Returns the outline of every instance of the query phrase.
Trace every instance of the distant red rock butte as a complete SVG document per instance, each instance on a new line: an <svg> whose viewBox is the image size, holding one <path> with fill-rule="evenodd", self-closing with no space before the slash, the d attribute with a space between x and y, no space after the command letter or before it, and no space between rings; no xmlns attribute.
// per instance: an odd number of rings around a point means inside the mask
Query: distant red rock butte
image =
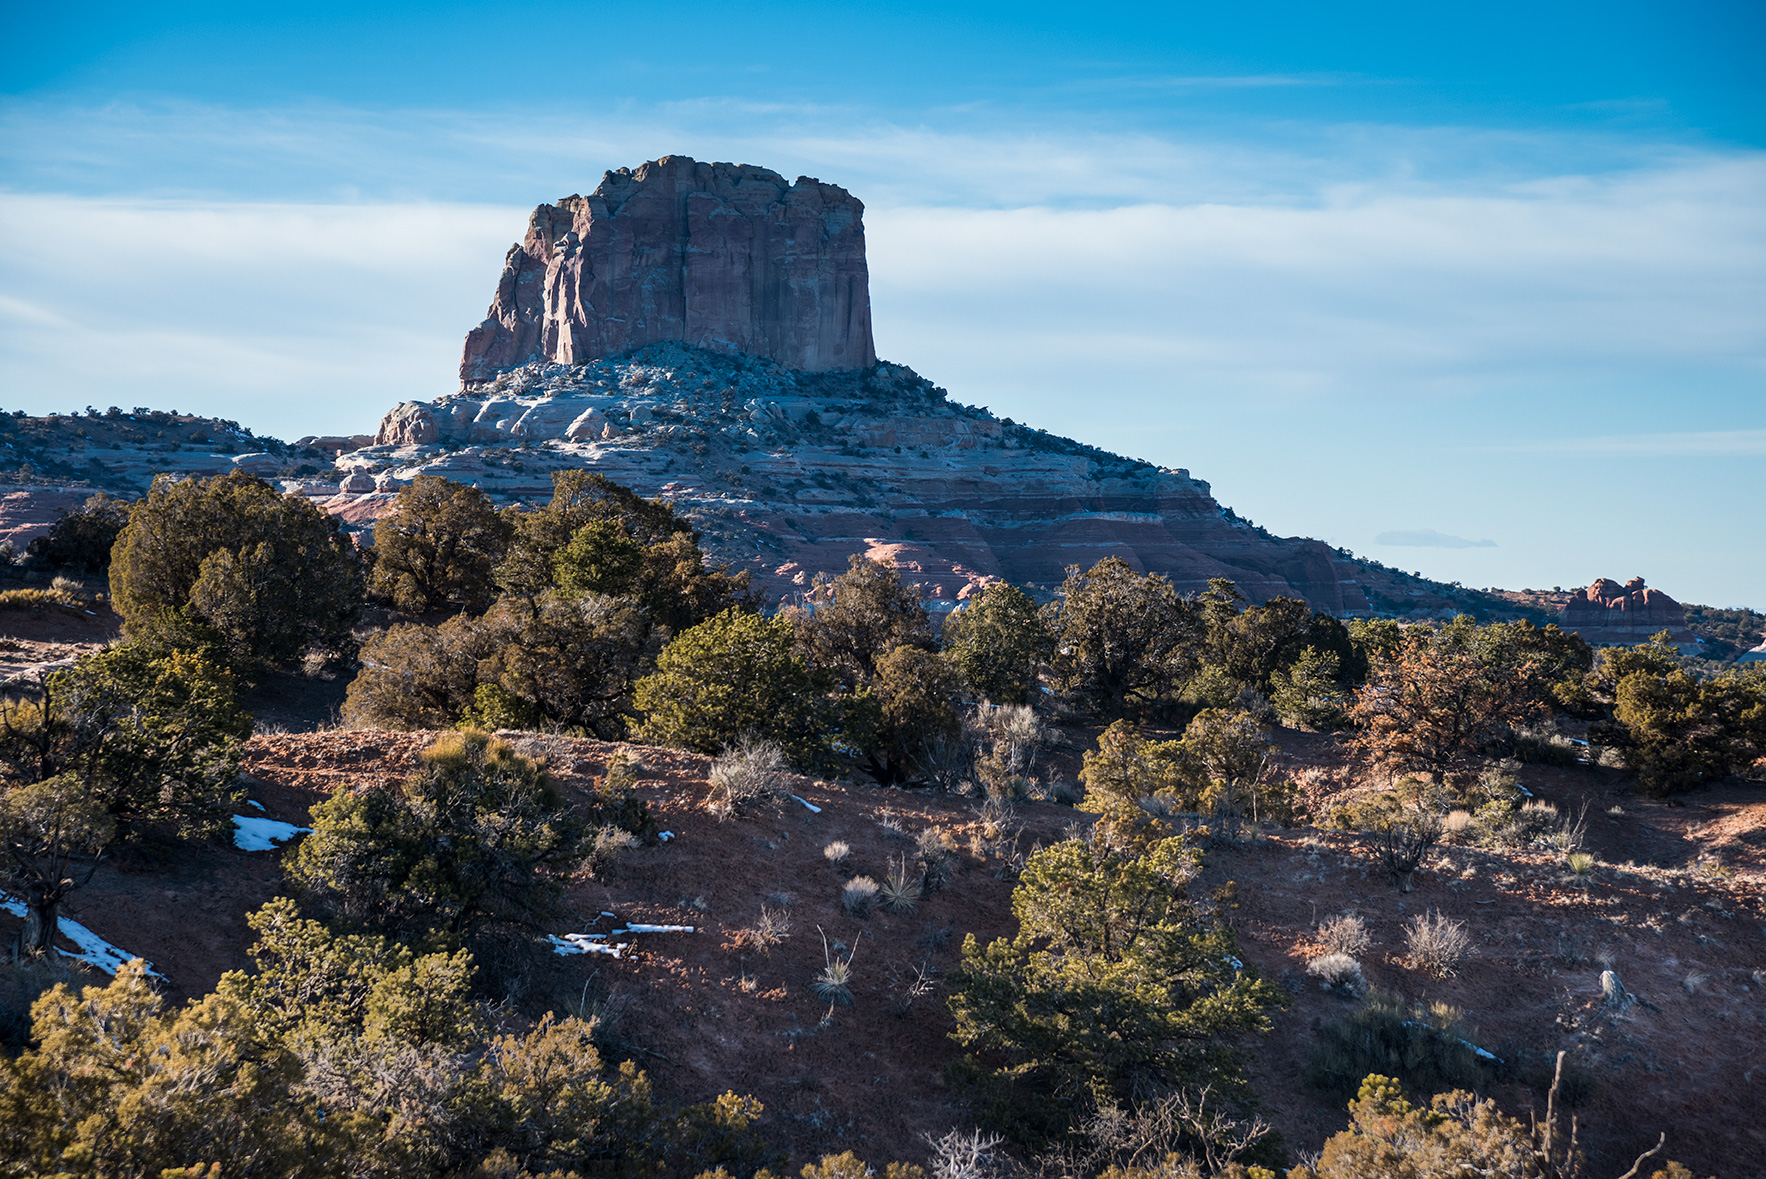
<svg viewBox="0 0 1766 1179"><path fill-rule="evenodd" d="M1663 591L1646 587L1643 577L1634 577L1622 586L1612 579L1599 578L1585 590L1571 597L1562 611L1560 627L1578 634L1595 646L1633 645L1646 642L1660 631L1668 631L1676 644L1686 651L1696 651L1700 644L1695 634L1689 629L1683 606Z"/></svg>

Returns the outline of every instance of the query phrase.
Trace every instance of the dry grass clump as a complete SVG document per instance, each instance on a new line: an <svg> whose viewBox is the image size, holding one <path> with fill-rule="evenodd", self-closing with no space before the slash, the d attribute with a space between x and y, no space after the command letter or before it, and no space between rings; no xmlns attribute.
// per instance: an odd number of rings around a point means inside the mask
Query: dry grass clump
<svg viewBox="0 0 1766 1179"><path fill-rule="evenodd" d="M766 954L789 937L791 930L791 920L788 910L773 908L763 905L759 917L751 927L741 932L741 940Z"/></svg>
<svg viewBox="0 0 1766 1179"><path fill-rule="evenodd" d="M882 905L890 911L900 913L913 912L924 892L919 872L909 868L905 854L897 861L892 863L880 890Z"/></svg>
<svg viewBox="0 0 1766 1179"><path fill-rule="evenodd" d="M1428 914L1415 916L1406 926L1406 941L1409 959L1413 965L1439 978L1456 976L1458 966L1470 951L1470 939L1463 922L1455 921L1431 909Z"/></svg>
<svg viewBox="0 0 1766 1179"><path fill-rule="evenodd" d="M0 591L0 610L22 610L53 605L72 607L79 606L79 599L70 591L58 587L49 589L23 588Z"/></svg>
<svg viewBox="0 0 1766 1179"><path fill-rule="evenodd" d="M832 864L839 865L849 857L851 850L850 845L843 841L836 840L829 843L823 848L823 856Z"/></svg>
<svg viewBox="0 0 1766 1179"><path fill-rule="evenodd" d="M1367 992L1367 984L1360 963L1354 958L1344 953L1330 953L1314 959L1307 964L1307 974L1320 979L1325 989L1350 997L1359 998Z"/></svg>
<svg viewBox="0 0 1766 1179"><path fill-rule="evenodd" d="M1596 862L1593 855L1581 852L1571 852L1565 858L1565 864L1572 875L1572 879L1581 884L1586 885L1591 881Z"/></svg>
<svg viewBox="0 0 1766 1179"><path fill-rule="evenodd" d="M738 815L744 806L759 801L778 801L787 794L785 779L787 765L782 750L777 744L748 737L726 750L715 759L708 777L712 789L705 808L721 821Z"/></svg>
<svg viewBox="0 0 1766 1179"><path fill-rule="evenodd" d="M1457 808L1449 811L1442 821L1444 837L1453 842L1469 841L1475 838L1477 831L1476 822L1471 812L1467 810Z"/></svg>
<svg viewBox="0 0 1766 1179"><path fill-rule="evenodd" d="M1358 959L1372 947L1373 939L1365 921L1360 916L1350 914L1337 917L1322 923L1317 930L1320 940L1326 948L1328 955L1341 955Z"/></svg>
<svg viewBox="0 0 1766 1179"><path fill-rule="evenodd" d="M875 902L881 887L873 878L866 875L852 877L842 888L842 904L846 910L856 916L864 916Z"/></svg>

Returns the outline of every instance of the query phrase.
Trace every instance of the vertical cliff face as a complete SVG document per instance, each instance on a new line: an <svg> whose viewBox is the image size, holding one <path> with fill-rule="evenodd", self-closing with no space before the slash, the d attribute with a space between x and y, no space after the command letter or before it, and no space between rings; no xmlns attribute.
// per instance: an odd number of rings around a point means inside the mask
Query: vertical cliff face
<svg viewBox="0 0 1766 1179"><path fill-rule="evenodd" d="M534 360L576 363L671 340L719 352L755 354L801 372L867 368L875 364L861 203L843 189L805 177L792 184L768 169L666 156L632 170L609 171L594 192L536 208L523 242L511 248L488 316L466 339L460 377L470 385Z"/></svg>

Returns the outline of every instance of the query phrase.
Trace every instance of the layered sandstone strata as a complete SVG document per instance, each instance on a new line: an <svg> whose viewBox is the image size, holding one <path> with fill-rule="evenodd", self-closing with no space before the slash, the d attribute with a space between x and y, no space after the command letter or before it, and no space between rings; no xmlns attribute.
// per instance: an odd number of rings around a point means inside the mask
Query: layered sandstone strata
<svg viewBox="0 0 1766 1179"><path fill-rule="evenodd" d="M533 361L572 363L617 355L643 346L672 340L715 351L763 356L791 369L811 372L867 368L875 363L861 203L843 189L801 176L795 184L764 168L667 156L632 169L608 172L593 193L537 207L523 242L511 248L488 317L466 337L460 377L470 384Z"/></svg>
<svg viewBox="0 0 1766 1179"><path fill-rule="evenodd" d="M387 508L396 489L422 471L478 485L502 502L544 502L555 470L584 466L675 506L693 518L713 556L749 570L774 602L804 589L817 573L839 573L854 552L894 561L933 603L953 604L992 578L1053 589L1069 564L1085 567L1113 554L1196 593L1213 577L1232 578L1253 601L1293 595L1338 615L1368 610L1360 579L1373 572L1317 541L1273 536L1224 510L1200 479L1047 434L950 401L943 391L904 367L884 363L866 371L811 374L744 356L667 345L583 365L533 364L434 402L400 404L385 416L375 446L338 456L339 496L328 506L363 526Z"/></svg>

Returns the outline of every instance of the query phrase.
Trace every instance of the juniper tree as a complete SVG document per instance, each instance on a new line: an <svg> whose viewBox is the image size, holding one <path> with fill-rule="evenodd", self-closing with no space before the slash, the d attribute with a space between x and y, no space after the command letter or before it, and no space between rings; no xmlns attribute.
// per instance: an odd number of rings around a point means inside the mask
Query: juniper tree
<svg viewBox="0 0 1766 1179"><path fill-rule="evenodd" d="M49 950L57 927L57 908L69 892L84 883L113 845L159 827L184 838L208 834L225 822L225 804L236 796L237 746L250 734L251 718L236 707L231 676L199 653L164 649L139 641L83 656L74 667L47 675L37 695L0 703L0 878L24 898L28 914L20 945L31 952Z"/></svg>
<svg viewBox="0 0 1766 1179"><path fill-rule="evenodd" d="M343 649L363 605L364 565L337 521L298 495L282 495L261 479L237 471L210 479L157 478L147 497L135 506L112 551L110 571L114 605L130 634L165 610L186 610L223 632L236 655L250 661L286 664L314 645Z"/></svg>
<svg viewBox="0 0 1766 1179"><path fill-rule="evenodd" d="M515 527L499 512L480 488L428 474L419 474L414 481L400 489L388 514L376 523L370 589L392 599L399 609L416 615L446 606L481 613L495 597L494 570L506 554Z"/></svg>
<svg viewBox="0 0 1766 1179"><path fill-rule="evenodd" d="M1019 933L982 946L969 934L951 981L950 1009L957 1025L952 1037L969 1053L955 1074L972 1093L984 1122L1031 1148L1064 1137L1086 1111L1108 1103L1131 1108L1147 1097L1180 1087L1212 1085L1219 1091L1244 1095L1242 1071L1232 1041L1242 1033L1269 1030L1268 1012L1285 1004L1284 993L1239 964L1232 934L1187 895L1201 856L1178 837L1155 841L1137 856L1071 839L1032 854L1012 898Z"/></svg>

